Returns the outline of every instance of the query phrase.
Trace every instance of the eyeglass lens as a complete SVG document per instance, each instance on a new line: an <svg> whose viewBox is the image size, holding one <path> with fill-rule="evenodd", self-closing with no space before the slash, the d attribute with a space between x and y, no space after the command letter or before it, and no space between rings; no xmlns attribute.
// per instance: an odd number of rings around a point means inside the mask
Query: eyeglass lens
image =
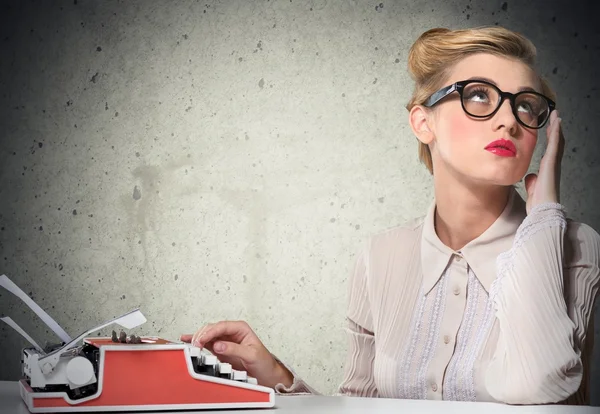
<svg viewBox="0 0 600 414"><path fill-rule="evenodd" d="M491 115L500 104L500 92L489 84L475 82L465 85L462 95L462 101L465 111L469 114L476 117L483 117ZM515 100L515 108L519 120L528 126L537 127L545 122L549 114L549 109L547 101L542 97L533 93L520 93Z"/></svg>

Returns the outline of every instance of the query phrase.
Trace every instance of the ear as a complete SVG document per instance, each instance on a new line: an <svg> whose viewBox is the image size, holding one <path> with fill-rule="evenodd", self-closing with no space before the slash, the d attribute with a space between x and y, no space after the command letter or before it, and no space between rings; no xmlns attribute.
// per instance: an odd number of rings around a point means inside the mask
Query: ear
<svg viewBox="0 0 600 414"><path fill-rule="evenodd" d="M419 105L415 105L411 110L409 114L409 121L411 128L413 132L420 142L427 145L431 143L434 139L434 134L430 129L428 123L430 114L425 107Z"/></svg>

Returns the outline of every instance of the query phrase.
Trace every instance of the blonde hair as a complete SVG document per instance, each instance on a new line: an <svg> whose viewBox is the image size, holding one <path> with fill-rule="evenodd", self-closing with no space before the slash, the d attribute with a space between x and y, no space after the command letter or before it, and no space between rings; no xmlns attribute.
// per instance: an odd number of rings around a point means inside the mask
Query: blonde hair
<svg viewBox="0 0 600 414"><path fill-rule="evenodd" d="M536 49L532 42L519 33L497 26L458 30L452 30L444 28L434 28L423 33L415 42L410 49L408 59L408 71L415 83L415 87L411 98L406 107L409 111L416 105L422 105L431 95L444 86L445 82L456 63L468 56L477 53L486 53L518 60L525 64L535 71ZM431 153L428 145L419 142L419 158L433 175L433 167ZM555 95L547 81L538 74L542 87L542 93L555 101Z"/></svg>

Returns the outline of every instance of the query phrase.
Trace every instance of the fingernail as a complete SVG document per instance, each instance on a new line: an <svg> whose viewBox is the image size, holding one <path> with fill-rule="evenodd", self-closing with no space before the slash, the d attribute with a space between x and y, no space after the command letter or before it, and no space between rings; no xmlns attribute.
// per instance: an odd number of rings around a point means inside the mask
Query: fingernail
<svg viewBox="0 0 600 414"><path fill-rule="evenodd" d="M220 342L218 342L213 346L213 350L218 353L220 353L224 351L225 349L225 344Z"/></svg>

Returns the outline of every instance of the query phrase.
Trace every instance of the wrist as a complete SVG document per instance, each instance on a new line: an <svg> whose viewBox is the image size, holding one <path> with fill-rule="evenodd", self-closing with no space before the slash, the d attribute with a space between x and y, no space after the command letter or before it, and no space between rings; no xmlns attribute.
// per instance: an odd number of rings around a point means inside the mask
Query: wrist
<svg viewBox="0 0 600 414"><path fill-rule="evenodd" d="M292 373L285 367L283 363L274 358L275 367L274 372L271 383L265 385L271 388L275 388L276 385L281 384L286 388L293 386L294 377Z"/></svg>

